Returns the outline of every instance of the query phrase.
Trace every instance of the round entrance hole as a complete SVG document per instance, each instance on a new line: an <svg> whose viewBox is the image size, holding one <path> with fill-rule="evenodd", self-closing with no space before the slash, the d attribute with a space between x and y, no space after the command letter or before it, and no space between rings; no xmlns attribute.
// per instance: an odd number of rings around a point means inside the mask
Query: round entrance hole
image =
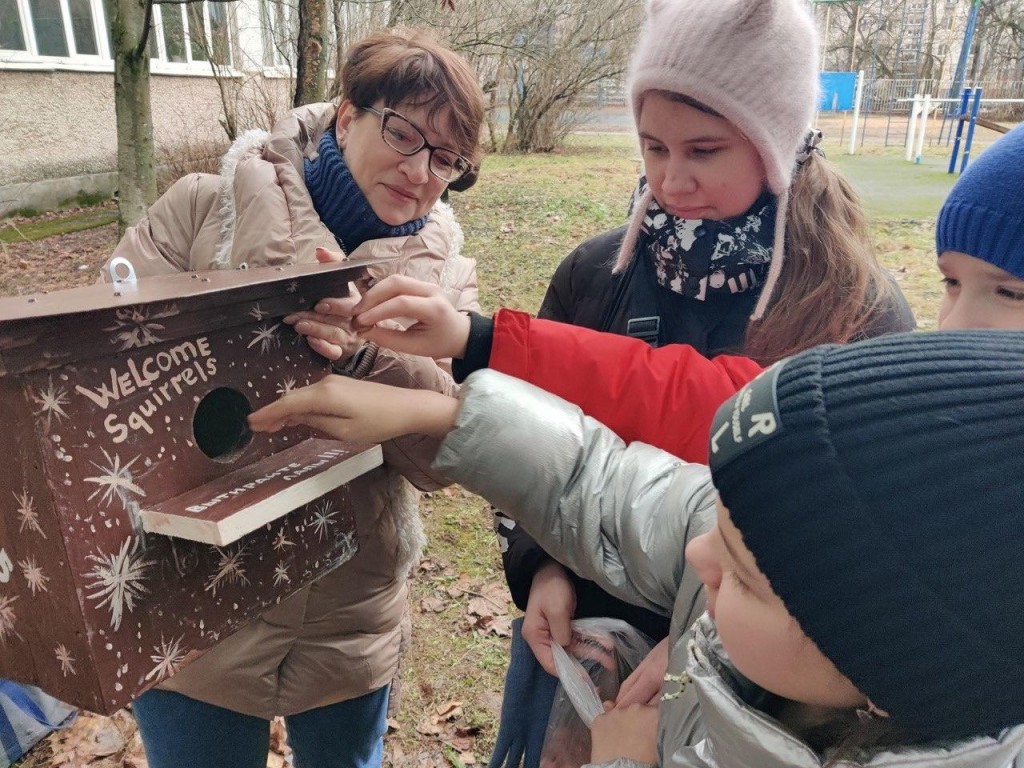
<svg viewBox="0 0 1024 768"><path fill-rule="evenodd" d="M193 419L193 433L196 444L205 455L217 461L231 461L252 439L246 416L253 410L246 398L240 391L225 387L221 387L212 390L202 398L197 407Z"/></svg>

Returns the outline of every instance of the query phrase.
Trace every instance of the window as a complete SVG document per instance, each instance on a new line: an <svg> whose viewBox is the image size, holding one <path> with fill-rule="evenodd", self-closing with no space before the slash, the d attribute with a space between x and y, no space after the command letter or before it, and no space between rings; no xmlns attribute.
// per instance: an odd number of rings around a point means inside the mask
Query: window
<svg viewBox="0 0 1024 768"><path fill-rule="evenodd" d="M43 64L64 68L112 70L110 35L102 0L0 0L0 64ZM165 70L210 73L209 61L231 67L233 62L231 27L227 2L199 2L156 4L153 9L153 24L149 39L149 51L154 72Z"/></svg>
<svg viewBox="0 0 1024 768"><path fill-rule="evenodd" d="M159 4L154 7L154 24L153 35L157 42L156 49L150 48L154 61L166 62L170 65L202 65L203 71L209 71L208 63L212 57L215 63L230 67L232 63L230 28L226 4L219 2L195 2L176 4Z"/></svg>
<svg viewBox="0 0 1024 768"><path fill-rule="evenodd" d="M15 0L0 0L0 50L17 51L25 51L27 48L18 6Z"/></svg>
<svg viewBox="0 0 1024 768"><path fill-rule="evenodd" d="M261 16L263 35L263 63L265 67L290 68L293 60L297 37L298 21L298 13L290 0L264 0L261 4Z"/></svg>
<svg viewBox="0 0 1024 768"><path fill-rule="evenodd" d="M104 29L104 19L100 0L0 0L0 61L45 57L67 60L72 59L98 63L109 56Z"/></svg>

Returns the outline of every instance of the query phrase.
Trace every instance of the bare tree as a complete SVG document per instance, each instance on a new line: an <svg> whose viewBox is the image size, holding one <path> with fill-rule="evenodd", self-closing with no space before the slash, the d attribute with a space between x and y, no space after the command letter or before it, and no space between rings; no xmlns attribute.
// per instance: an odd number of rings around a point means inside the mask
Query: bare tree
<svg viewBox="0 0 1024 768"><path fill-rule="evenodd" d="M1024 0L982 0L976 36L977 43L975 61L972 76L979 80L1018 80L1024 77Z"/></svg>
<svg viewBox="0 0 1024 768"><path fill-rule="evenodd" d="M112 53L114 60L114 85L118 151L119 228L121 232L141 219L149 206L155 199L157 190L154 151L153 127L149 81L150 70L147 43L151 6L144 0L106 0L106 10L111 32Z"/></svg>
<svg viewBox="0 0 1024 768"><path fill-rule="evenodd" d="M549 151L556 146L571 125L569 118L573 110L582 108L582 97L599 83L622 76L642 20L642 5L634 0L459 0L454 14L436 0L403 0L400 23L432 26L455 49L465 53L480 74L495 107L503 94L509 118L501 148L507 151Z"/></svg>
<svg viewBox="0 0 1024 768"><path fill-rule="evenodd" d="M326 0L298 0L298 30L296 72L296 86L293 101L293 106L322 101L325 97L326 67L326 57L327 49L324 43Z"/></svg>

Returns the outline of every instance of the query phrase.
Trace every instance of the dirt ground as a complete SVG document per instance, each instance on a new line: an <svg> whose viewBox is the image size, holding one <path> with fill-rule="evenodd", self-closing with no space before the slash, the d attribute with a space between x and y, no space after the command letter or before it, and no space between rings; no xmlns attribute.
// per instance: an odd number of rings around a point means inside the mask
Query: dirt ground
<svg viewBox="0 0 1024 768"><path fill-rule="evenodd" d="M11 244L0 243L0 295L16 295L54 290L90 284L98 279L100 267L109 256L118 240L116 223L105 226L36 241ZM4 226L19 226L19 219L8 219L3 222Z"/></svg>

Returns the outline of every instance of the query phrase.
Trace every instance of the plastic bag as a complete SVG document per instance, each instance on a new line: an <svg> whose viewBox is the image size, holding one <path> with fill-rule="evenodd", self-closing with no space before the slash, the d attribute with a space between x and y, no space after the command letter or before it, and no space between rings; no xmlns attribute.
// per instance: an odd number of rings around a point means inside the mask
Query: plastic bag
<svg viewBox="0 0 1024 768"><path fill-rule="evenodd" d="M41 738L53 730L67 726L74 718L76 710L31 686L25 686L6 680L0 680L0 767L5 768L25 754Z"/></svg>
<svg viewBox="0 0 1024 768"><path fill-rule="evenodd" d="M654 643L640 631L620 619L595 618L572 621L573 636L570 645L565 649L552 645L559 680L550 714L540 761L541 768L577 768L590 761L591 744L590 727L595 717L603 712L603 701L615 700L621 684L651 650Z"/></svg>

